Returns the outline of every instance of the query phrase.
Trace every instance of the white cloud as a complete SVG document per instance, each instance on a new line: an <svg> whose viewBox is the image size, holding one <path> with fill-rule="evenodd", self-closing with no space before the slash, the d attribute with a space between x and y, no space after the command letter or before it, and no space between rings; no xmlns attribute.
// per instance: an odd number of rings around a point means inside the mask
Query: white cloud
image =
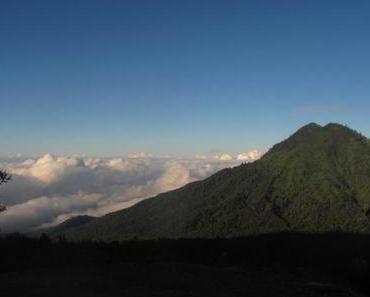
<svg viewBox="0 0 370 297"><path fill-rule="evenodd" d="M39 158L23 160L18 158L0 159L0 167L9 171L13 176L13 181L0 187L0 202L8 205L8 210L0 214L0 229L4 231L23 231L36 228L54 225L73 216L85 214L99 216L128 207L146 198L151 197L159 193L175 189L193 181L205 178L219 170L228 167L232 167L246 161L253 161L261 156L260 151L253 151L248 153L240 154L235 158L228 154L223 154L219 156L207 156L188 159L156 158L149 154L139 153L126 158L95 158L71 156L72 157L46 155Z"/></svg>
<svg viewBox="0 0 370 297"><path fill-rule="evenodd" d="M234 158L230 155L225 153L223 154L219 157L220 162L221 161L232 161L233 159Z"/></svg>
<svg viewBox="0 0 370 297"><path fill-rule="evenodd" d="M163 175L156 180L154 185L158 192L163 192L172 190L182 186L188 183L194 179L190 176L190 171L188 167L180 162L176 161L167 161L164 165L165 169Z"/></svg>
<svg viewBox="0 0 370 297"><path fill-rule="evenodd" d="M134 152L136 153L132 153L128 154L128 158L152 158L153 156L152 154L144 152Z"/></svg>
<svg viewBox="0 0 370 297"><path fill-rule="evenodd" d="M252 150L252 151L244 153L241 153L237 155L236 160L241 161L252 162L260 158L263 154L263 152L259 150Z"/></svg>
<svg viewBox="0 0 370 297"><path fill-rule="evenodd" d="M17 204L11 207L0 216L0 225L3 231L27 230L30 227L35 227L44 223L54 220L54 218L62 213L69 213L78 210L82 211L91 208L95 208L98 206L102 196L98 194L93 194L87 195L83 193L78 193L68 197L62 196L56 196L50 197L44 196L32 199L20 204Z"/></svg>

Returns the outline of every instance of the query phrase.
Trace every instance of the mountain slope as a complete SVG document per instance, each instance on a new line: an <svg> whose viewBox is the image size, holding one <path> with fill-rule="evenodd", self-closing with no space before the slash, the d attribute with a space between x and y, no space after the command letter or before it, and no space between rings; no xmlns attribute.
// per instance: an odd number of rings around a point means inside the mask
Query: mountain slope
<svg viewBox="0 0 370 297"><path fill-rule="evenodd" d="M38 237L45 233L51 236L58 236L65 233L71 229L77 228L89 223L96 219L96 217L94 217L86 215L82 215L78 216L75 216L70 218L65 221L54 227L44 228L32 231L26 234L32 237Z"/></svg>
<svg viewBox="0 0 370 297"><path fill-rule="evenodd" d="M309 124L299 130L286 140L276 145L262 158L256 162L221 171L203 181L195 182L178 189L141 202L131 208L112 213L75 228L71 228L64 232L70 239L120 240L135 238L146 239L164 237L174 238L183 237L230 237L261 233L285 231L322 232L331 231L370 232L369 210L370 206L370 147L368 139L348 128L337 124L330 124L324 127L314 124Z"/></svg>
<svg viewBox="0 0 370 297"><path fill-rule="evenodd" d="M95 217L84 215L80 215L82 216L76 216L69 219L65 221L53 228L52 227L52 232L59 233L68 231L68 230L83 226L91 222L96 219Z"/></svg>

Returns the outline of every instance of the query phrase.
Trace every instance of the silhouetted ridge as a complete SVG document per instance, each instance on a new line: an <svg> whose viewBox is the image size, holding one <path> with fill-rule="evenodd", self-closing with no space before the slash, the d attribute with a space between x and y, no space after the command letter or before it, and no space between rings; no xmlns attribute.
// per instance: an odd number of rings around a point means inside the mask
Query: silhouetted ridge
<svg viewBox="0 0 370 297"><path fill-rule="evenodd" d="M47 229L42 229L37 231L30 234L32 236L36 236L42 233L49 233L49 235L58 234L60 234L66 232L71 229L77 228L89 223L96 219L96 217L94 217L86 215L82 215L80 216L76 216L72 217L61 223L55 227Z"/></svg>
<svg viewBox="0 0 370 297"><path fill-rule="evenodd" d="M141 202L131 208L112 213L75 228L71 228L64 232L70 239L120 240L134 238L149 239L163 237L169 238L190 237L232 237L284 231L317 232L339 231L365 233L370 233L370 222L368 218L370 207L370 149L369 140L347 127L337 124L330 124L323 127L312 123L300 129L287 139L276 145L262 158L256 162L221 171L202 181L192 183L181 188Z"/></svg>
<svg viewBox="0 0 370 297"><path fill-rule="evenodd" d="M73 228L75 227L79 227L90 222L96 218L91 216L86 215L82 215L80 216L76 216L69 219L60 224L59 227L63 227L65 229Z"/></svg>
<svg viewBox="0 0 370 297"><path fill-rule="evenodd" d="M311 123L304 126L298 130L292 135L287 139L273 146L267 154L276 152L282 150L289 150L293 148L299 143L303 141L310 141L312 137L321 132L323 128L319 125L315 123Z"/></svg>
<svg viewBox="0 0 370 297"><path fill-rule="evenodd" d="M322 128L323 127L318 124L313 122L311 123L310 123L302 127L298 130L297 131L295 134L304 133L309 133Z"/></svg>
<svg viewBox="0 0 370 297"><path fill-rule="evenodd" d="M300 129L287 139L275 145L266 155L280 151L289 151L295 149L301 148L303 145L307 146L311 146L316 145L318 149L325 148L326 144L330 142L332 146L340 146L347 142L352 140L350 139L362 140L366 142L369 140L357 132L343 125L339 124L331 123L323 127L319 125L314 123L310 123Z"/></svg>

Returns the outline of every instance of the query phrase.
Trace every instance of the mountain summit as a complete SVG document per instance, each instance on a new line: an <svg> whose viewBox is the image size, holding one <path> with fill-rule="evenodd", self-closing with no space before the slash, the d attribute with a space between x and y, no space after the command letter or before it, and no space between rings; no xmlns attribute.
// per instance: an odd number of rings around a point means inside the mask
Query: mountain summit
<svg viewBox="0 0 370 297"><path fill-rule="evenodd" d="M135 238L143 239L191 237L232 237L283 231L317 232L340 231L366 233L370 232L370 147L369 140L353 130L338 124L330 124L323 126L312 123L303 127L286 140L277 144L258 161L229 169L225 169L202 181L195 182L173 191L161 194L155 197L141 202L132 207L103 216L76 228L69 229L65 233L70 239L121 240Z"/></svg>

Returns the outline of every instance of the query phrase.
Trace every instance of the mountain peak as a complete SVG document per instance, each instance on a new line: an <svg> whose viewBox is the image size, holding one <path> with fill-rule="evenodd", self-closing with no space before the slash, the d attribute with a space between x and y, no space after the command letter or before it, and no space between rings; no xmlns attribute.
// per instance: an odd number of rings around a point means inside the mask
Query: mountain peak
<svg viewBox="0 0 370 297"><path fill-rule="evenodd" d="M281 151L292 150L290 149L294 148L300 143L307 141L319 132L322 131L323 127L317 124L312 122L300 128L293 134L288 138L279 143L275 144L269 151L265 156Z"/></svg>
<svg viewBox="0 0 370 297"><path fill-rule="evenodd" d="M336 123L330 123L325 126L324 125L324 129L331 131L341 131L339 130L350 132L348 131L358 133L356 132L345 125Z"/></svg>
<svg viewBox="0 0 370 297"><path fill-rule="evenodd" d="M296 150L299 148L307 149L309 147L319 149L319 148L323 149L330 144L330 148L332 149L339 146L346 145L352 139L361 140L366 140L367 143L369 141L356 131L351 129L344 125L336 123L330 123L324 126L319 125L315 123L309 123L298 130L287 139L275 145L265 156L267 156L272 153L283 151L287 151Z"/></svg>
<svg viewBox="0 0 370 297"><path fill-rule="evenodd" d="M298 130L302 130L315 129L322 128L322 126L314 122L312 122L310 123L305 125Z"/></svg>
<svg viewBox="0 0 370 297"><path fill-rule="evenodd" d="M221 171L202 181L194 182L174 191L162 194L150 199L145 200L129 208L92 220L91 222L62 230L70 239L119 240L124 240L136 237L142 239L195 237L237 237L255 234L286 231L315 232L325 232L336 231L370 233L370 147L367 139L355 131L343 125L331 123L325 126L311 123L301 128L287 139L276 145L261 159L256 162Z"/></svg>
<svg viewBox="0 0 370 297"><path fill-rule="evenodd" d="M296 131L293 135L300 135L310 133L321 130L323 128L320 125L313 122L302 127Z"/></svg>
<svg viewBox="0 0 370 297"><path fill-rule="evenodd" d="M298 133L305 132L310 132L322 130L333 131L337 130L342 130L351 131L356 133L357 132L351 129L347 126L343 124L335 123L329 123L324 126L322 126L314 122L312 122L310 123L305 125L298 129L293 135Z"/></svg>

